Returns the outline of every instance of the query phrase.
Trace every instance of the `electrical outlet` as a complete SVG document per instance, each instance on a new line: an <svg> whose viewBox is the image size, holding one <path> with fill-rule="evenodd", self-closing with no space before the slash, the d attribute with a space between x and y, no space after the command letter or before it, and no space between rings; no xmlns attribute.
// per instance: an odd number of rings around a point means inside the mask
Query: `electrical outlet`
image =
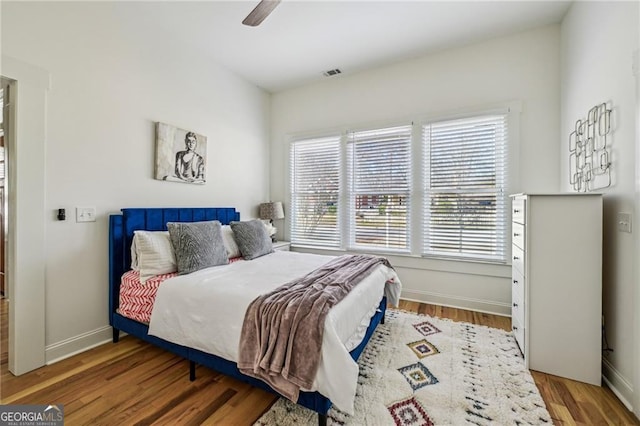
<svg viewBox="0 0 640 426"><path fill-rule="evenodd" d="M76 207L76 222L94 222L96 221L95 217L96 213L95 207Z"/></svg>
<svg viewBox="0 0 640 426"><path fill-rule="evenodd" d="M628 213L619 212L617 215L618 231L623 232L631 233L632 226L631 221L631 215L632 214Z"/></svg>

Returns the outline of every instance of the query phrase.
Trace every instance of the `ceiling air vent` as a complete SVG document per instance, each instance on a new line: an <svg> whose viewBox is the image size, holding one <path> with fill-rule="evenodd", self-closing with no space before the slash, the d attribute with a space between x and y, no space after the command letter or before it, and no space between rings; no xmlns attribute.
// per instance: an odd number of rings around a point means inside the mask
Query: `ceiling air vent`
<svg viewBox="0 0 640 426"><path fill-rule="evenodd" d="M336 68L336 69L329 70L324 72L323 75L327 77L333 76L336 75L341 74L341 70Z"/></svg>

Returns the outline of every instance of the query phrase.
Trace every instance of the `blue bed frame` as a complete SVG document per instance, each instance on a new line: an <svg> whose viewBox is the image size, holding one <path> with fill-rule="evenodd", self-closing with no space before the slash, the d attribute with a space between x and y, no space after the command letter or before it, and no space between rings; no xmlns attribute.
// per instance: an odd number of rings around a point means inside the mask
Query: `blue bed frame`
<svg viewBox="0 0 640 426"><path fill-rule="evenodd" d="M240 218L239 213L233 208L126 208L119 214L110 215L109 222L109 322L113 329L113 342L118 343L120 330L190 360L190 379L195 381L195 368L197 363L255 386L273 393L278 394L265 383L259 380L240 373L235 363L213 355L166 341L148 334L148 325L126 318L118 313L120 283L122 275L130 269L131 259L130 248L135 230L145 230L158 231L167 230L166 222L190 222L210 220L219 220L223 225ZM319 425L325 425L327 420L326 414L332 405L330 400L317 392L301 392L297 403L318 413ZM365 336L360 345L351 351L351 355L354 360L358 359L379 323L383 323L386 309L386 298L383 298L377 312L372 319Z"/></svg>

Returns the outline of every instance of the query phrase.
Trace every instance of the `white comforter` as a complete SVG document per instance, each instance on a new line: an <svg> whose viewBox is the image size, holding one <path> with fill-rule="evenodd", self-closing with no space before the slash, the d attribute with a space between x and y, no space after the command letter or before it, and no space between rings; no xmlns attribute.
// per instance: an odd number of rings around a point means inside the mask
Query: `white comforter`
<svg viewBox="0 0 640 426"><path fill-rule="evenodd" d="M328 262L333 257L282 251L277 252L249 261L240 261L227 265L210 268L166 280L158 289L149 327L149 333L171 342L213 354L237 363L240 336L246 309L255 298L313 270ZM397 306L401 285L395 271L381 264L329 312L325 324L321 361L313 389L303 389L310 391L318 391L332 401L340 410L352 414L359 368L348 353L361 342L367 327L383 295L387 294L389 305ZM395 282L385 288L385 282L391 279Z"/></svg>

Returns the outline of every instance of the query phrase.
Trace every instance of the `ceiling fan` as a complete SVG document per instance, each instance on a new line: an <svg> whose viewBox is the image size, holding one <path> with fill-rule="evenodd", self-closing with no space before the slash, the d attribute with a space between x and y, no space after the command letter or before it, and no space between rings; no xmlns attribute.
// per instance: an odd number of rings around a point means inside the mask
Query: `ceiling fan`
<svg viewBox="0 0 640 426"><path fill-rule="evenodd" d="M259 25L275 8L279 4L281 0L261 0L258 4L242 22L245 25L252 26L254 27Z"/></svg>

